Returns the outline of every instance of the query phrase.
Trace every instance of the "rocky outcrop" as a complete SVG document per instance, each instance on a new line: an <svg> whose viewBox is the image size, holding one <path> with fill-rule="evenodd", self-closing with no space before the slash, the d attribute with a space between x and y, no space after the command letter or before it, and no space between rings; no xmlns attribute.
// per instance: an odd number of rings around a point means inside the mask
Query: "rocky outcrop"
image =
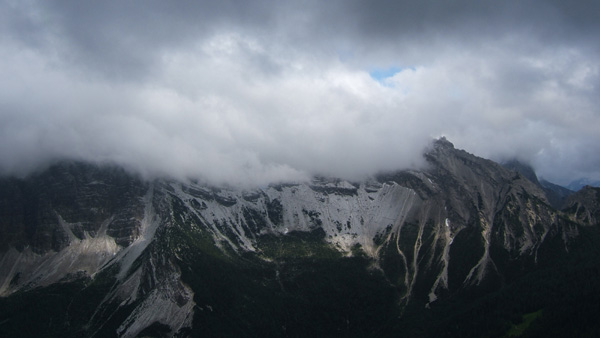
<svg viewBox="0 0 600 338"><path fill-rule="evenodd" d="M543 179L538 179L538 178L534 170L531 166L516 160L512 160L501 164L506 168L522 175L543 190L550 205L556 209L562 208L567 199L574 191L547 181Z"/></svg>
<svg viewBox="0 0 600 338"><path fill-rule="evenodd" d="M600 188L588 186L585 186L579 191L568 198L562 209L571 216L571 219L580 223L588 225L596 225L600 223Z"/></svg>

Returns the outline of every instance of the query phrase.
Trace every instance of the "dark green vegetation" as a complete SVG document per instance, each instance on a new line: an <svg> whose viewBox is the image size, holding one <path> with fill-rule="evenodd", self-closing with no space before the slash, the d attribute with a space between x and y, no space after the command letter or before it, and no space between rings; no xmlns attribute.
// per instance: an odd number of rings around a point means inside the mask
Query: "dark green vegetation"
<svg viewBox="0 0 600 338"><path fill-rule="evenodd" d="M379 270L371 268L372 261L364 257L344 257L324 240L325 234L320 228L310 233L292 232L284 236L264 235L257 238L262 252L246 254L242 256L217 250L211 238L203 231L183 222L178 227L174 227L169 233L170 243L183 253L177 263L181 268L183 281L193 289L196 305L193 324L195 330L185 333L192 336L211 337L236 337L240 336L263 337L351 336L356 337L377 336L384 333L390 333L391 325L399 315L397 290L390 284Z"/></svg>
<svg viewBox="0 0 600 338"><path fill-rule="evenodd" d="M514 324L505 336L512 337L516 337L523 336L530 327L533 322L541 317L543 313L543 309L535 312L523 315L521 323L517 324Z"/></svg>
<svg viewBox="0 0 600 338"><path fill-rule="evenodd" d="M397 280L404 272L392 270L403 265L393 261L399 259L392 249L383 253L382 270L373 267L373 261L359 254L361 249L356 247L354 257L344 257L324 240L325 233L318 228L311 232L292 232L285 235L263 235L257 238L261 251L240 255L219 249L206 231L193 225L202 221L175 213L174 218L177 225L160 234L157 246L179 253L171 257L181 269L183 281L194 290L195 309L192 329L181 330L179 336L206 337L266 337L271 336L374 337L383 336L436 337L507 337L517 332L525 337L597 336L600 332L600 250L595 244L600 240L597 227L588 227L568 255L548 266L543 266L524 274L500 288L480 296L475 290L454 292L446 300L434 302L426 309L423 297L417 297L403 307L400 300L405 291ZM84 279L19 293L0 300L0 337L85 337L94 333L98 337L111 337L127 314L127 307L117 310L117 304L102 304L103 298L113 285L115 270L108 269L93 280ZM158 322L141 331L140 336L160 337L169 335L170 329ZM410 241L412 228L408 225L403 241ZM98 325L101 316L109 320ZM449 272L463 276L464 272ZM417 296L426 292L416 290ZM465 243L473 243L465 237ZM31 325L33 317L37 325ZM185 211L175 206L174 210Z"/></svg>
<svg viewBox="0 0 600 338"><path fill-rule="evenodd" d="M586 229L589 230L576 245L577 249L570 255L557 261L552 265L533 270L498 290L476 297L467 293L459 293L442 302L434 302L429 309L413 308L398 323L398 332L403 332L410 336L439 337L507 337L519 326L523 337L596 337L600 335L600 261L600 248L593 244L599 241L598 229Z"/></svg>
<svg viewBox="0 0 600 338"><path fill-rule="evenodd" d="M93 279L83 278L70 282L53 284L45 288L38 288L28 291L19 292L6 298L0 298L0 337L86 337L95 332L98 336L107 337L115 337L116 330L122 320L127 317L127 308L122 308L113 314L111 320L101 327L97 325L97 317L117 309L118 304L103 304L103 300L115 282L116 268L105 270Z"/></svg>

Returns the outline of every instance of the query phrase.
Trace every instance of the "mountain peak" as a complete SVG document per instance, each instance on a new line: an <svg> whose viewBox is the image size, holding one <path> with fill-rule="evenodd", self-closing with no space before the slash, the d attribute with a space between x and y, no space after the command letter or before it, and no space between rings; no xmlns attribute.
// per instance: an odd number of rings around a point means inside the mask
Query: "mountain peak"
<svg viewBox="0 0 600 338"><path fill-rule="evenodd" d="M537 176L535 171L532 166L526 163L520 161L516 159L513 159L502 163L502 166L510 170L516 171L532 182L539 186L540 184Z"/></svg>
<svg viewBox="0 0 600 338"><path fill-rule="evenodd" d="M502 163L502 166L508 169L519 173L539 187L542 188L549 202L554 208L559 209L562 207L566 200L573 192L572 190L566 188L544 180L539 180L535 171L532 166L515 159Z"/></svg>
<svg viewBox="0 0 600 338"><path fill-rule="evenodd" d="M433 143L434 147L437 148L443 148L454 149L454 147L453 143L448 140L445 136L441 136L440 138L436 139Z"/></svg>

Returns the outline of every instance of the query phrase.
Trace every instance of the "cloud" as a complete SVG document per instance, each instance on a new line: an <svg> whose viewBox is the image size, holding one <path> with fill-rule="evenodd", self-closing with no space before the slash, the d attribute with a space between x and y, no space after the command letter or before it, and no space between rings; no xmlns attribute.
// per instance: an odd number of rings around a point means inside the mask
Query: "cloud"
<svg viewBox="0 0 600 338"><path fill-rule="evenodd" d="M572 4L530 1L489 5L477 2L436 3L403 1L288 2L284 3L223 1L218 3L112 2L93 3L40 1L7 2L0 3L0 68L4 75L0 82L0 173L24 175L50 161L63 158L118 163L149 177L167 175L179 178L198 178L221 184L264 184L274 181L303 179L315 173L355 178L385 170L419 166L421 154L433 137L446 136L459 148L498 160L515 157L531 162L544 177L562 184L581 176L600 179L600 131L598 23L591 15L593 2ZM391 70L381 79L372 76L375 70Z"/></svg>

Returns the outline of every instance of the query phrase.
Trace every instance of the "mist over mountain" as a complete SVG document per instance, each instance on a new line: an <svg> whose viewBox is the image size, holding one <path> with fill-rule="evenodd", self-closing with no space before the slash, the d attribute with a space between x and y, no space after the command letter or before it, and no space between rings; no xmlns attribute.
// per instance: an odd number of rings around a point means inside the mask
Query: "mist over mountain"
<svg viewBox="0 0 600 338"><path fill-rule="evenodd" d="M257 189L226 188L195 182L166 179L146 180L119 167L75 162L61 162L25 178L6 177L0 180L0 336L156 337L231 336L457 336L505 335L517 330L538 336L552 333L584 335L599 329L597 322L600 225L600 190L588 187L568 197L563 209L554 208L544 187L520 173L456 148L445 137L434 142L424 154L425 169L387 171L358 182L322 176L303 182L276 184Z"/></svg>
<svg viewBox="0 0 600 338"><path fill-rule="evenodd" d="M575 180L569 183L567 187L572 190L576 191L586 186L599 187L600 187L600 181L595 181L590 179L582 178L581 179Z"/></svg>
<svg viewBox="0 0 600 338"><path fill-rule="evenodd" d="M581 177L600 180L599 52L596 2L582 1L567 5L559 1L535 1L486 4L458 1L447 4L403 1L378 1L374 4L357 1L293 1L274 5L263 0L252 4L199 2L184 4L169 4L147 0L143 6L116 1L78 4L36 0L27 2L1 1L0 85L0 173L23 176L56 161L72 160L96 163L113 163L147 177L194 178L217 184L233 183L261 185L279 181L308 179L315 174L357 179L385 170L419 167L422 153L432 139L445 135L462 149L498 161L515 158L529 163L547 180L564 185Z"/></svg>

